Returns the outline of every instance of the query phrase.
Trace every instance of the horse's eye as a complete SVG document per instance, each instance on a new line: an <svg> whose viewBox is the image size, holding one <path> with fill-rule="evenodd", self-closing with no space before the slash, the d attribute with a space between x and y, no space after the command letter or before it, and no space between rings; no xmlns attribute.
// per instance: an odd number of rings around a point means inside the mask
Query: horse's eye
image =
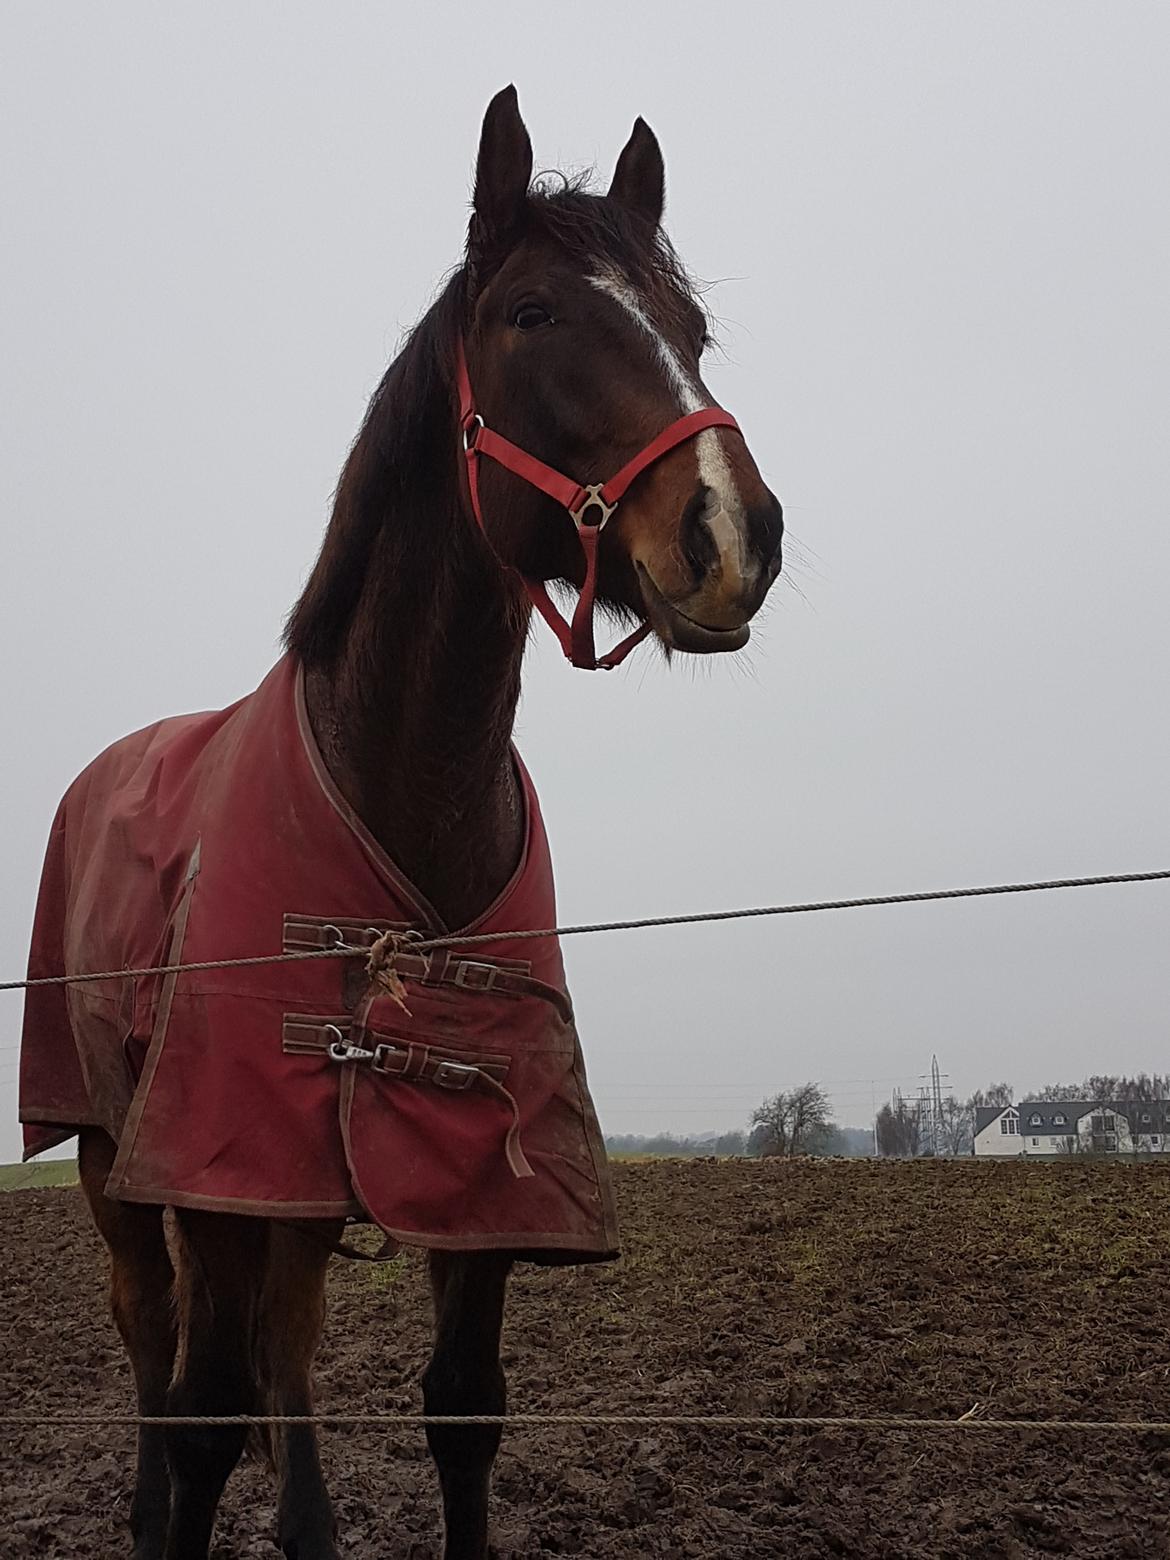
<svg viewBox="0 0 1170 1560"><path fill-rule="evenodd" d="M535 304L527 303L519 306L514 312L512 322L515 327L522 331L529 331L553 323L553 318L545 309Z"/></svg>

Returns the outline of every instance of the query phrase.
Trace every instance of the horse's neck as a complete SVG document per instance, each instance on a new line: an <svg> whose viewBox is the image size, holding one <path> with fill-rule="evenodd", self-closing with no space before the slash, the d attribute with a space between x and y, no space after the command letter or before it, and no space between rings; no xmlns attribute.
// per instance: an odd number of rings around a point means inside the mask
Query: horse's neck
<svg viewBox="0 0 1170 1560"><path fill-rule="evenodd" d="M325 763L342 793L389 856L453 928L465 925L490 903L515 869L523 843L524 808L510 747L526 630L526 613L518 610L505 576L467 529L471 523L461 512L431 513L411 505L409 516L388 515L383 524L417 527L416 535L450 537L448 549L406 548L382 574L374 562L340 660L330 671L310 670L305 682L308 711Z"/></svg>

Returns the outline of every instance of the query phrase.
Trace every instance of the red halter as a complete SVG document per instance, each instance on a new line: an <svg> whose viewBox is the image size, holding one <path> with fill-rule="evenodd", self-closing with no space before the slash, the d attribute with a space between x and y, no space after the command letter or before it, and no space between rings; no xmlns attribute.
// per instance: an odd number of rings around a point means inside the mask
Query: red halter
<svg viewBox="0 0 1170 1560"><path fill-rule="evenodd" d="M556 608L543 581L523 577L528 596L554 632L564 652L574 666L585 669L612 669L651 631L647 622L598 660L592 631L599 535L634 479L668 452L709 427L724 427L739 431L736 419L723 409L711 406L677 418L605 483L583 485L563 475L487 427L475 409L462 340L457 345L457 381L460 422L466 459L472 510L479 527L484 530L478 490L478 456L487 456L551 497L570 513L586 562L585 577L570 625Z"/></svg>

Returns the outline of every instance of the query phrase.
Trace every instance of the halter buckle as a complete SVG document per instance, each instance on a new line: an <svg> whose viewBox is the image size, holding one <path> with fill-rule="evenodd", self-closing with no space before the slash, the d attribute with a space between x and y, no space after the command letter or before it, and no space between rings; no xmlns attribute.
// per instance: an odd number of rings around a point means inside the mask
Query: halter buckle
<svg viewBox="0 0 1170 1560"><path fill-rule="evenodd" d="M604 483L587 484L584 489L586 496L578 507L569 511L571 517L578 531L586 526L599 532L605 525L616 509L617 502L608 505L602 496ZM601 519L595 522L587 522L582 518L591 507L601 510Z"/></svg>

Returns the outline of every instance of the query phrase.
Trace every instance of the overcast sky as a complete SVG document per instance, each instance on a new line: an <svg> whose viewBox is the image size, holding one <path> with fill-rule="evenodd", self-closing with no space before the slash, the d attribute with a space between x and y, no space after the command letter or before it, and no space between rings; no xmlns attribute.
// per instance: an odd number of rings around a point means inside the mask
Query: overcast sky
<svg viewBox="0 0 1170 1560"><path fill-rule="evenodd" d="M220 706L254 687L277 655L281 622L315 556L338 470L374 385L461 246L479 121L490 94L514 79L541 167L610 169L637 113L658 131L668 163L668 228L722 321L724 353L708 375L785 504L792 543L786 575L743 656L666 666L646 649L609 677L573 671L543 632L530 650L517 739L543 793L565 921L1169 866L1170 181L1166 167L1170 9L1160 4L732 4L448 5L8 4L0 60L3 115L2 383L4 816L0 967L21 974L45 836L60 793L111 739L167 713ZM571 940L565 949L591 1080L607 1131L734 1127L762 1095L810 1076L827 1081L843 1122L863 1123L896 1082L911 1090L935 1051L956 1089L1168 1065L1170 886L1154 885ZM0 996L0 1159L13 1158L19 997Z"/></svg>

